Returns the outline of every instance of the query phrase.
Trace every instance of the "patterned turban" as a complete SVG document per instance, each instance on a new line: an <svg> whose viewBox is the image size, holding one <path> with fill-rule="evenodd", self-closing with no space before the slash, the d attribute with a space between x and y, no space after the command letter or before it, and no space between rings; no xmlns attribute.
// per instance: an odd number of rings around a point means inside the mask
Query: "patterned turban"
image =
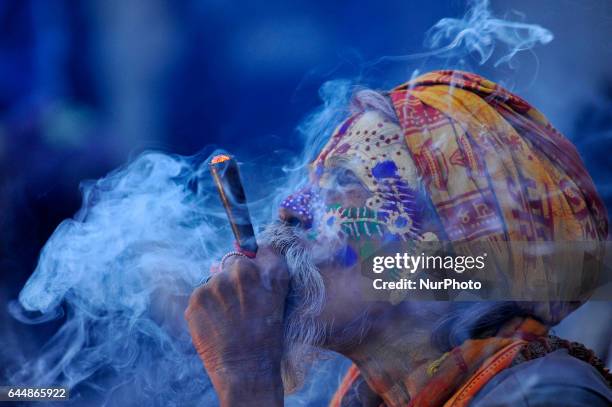
<svg viewBox="0 0 612 407"><path fill-rule="evenodd" d="M406 239L424 236L415 201L416 179L425 190L441 227L440 240L450 241L456 249L461 242L484 241L500 250L511 241L527 242L558 241L572 242L605 241L608 233L607 212L577 151L570 141L554 129L542 114L516 95L477 75L458 71L437 71L422 75L392 90L389 94L399 123L390 120L379 113L363 112L352 116L338 128L314 164L319 167L333 166L335 162L346 160L373 195L359 216L369 222L345 222L345 232L355 235L393 233ZM512 259L513 267L505 277L528 286L546 282L554 272L523 252L506 248ZM577 294L580 300L571 302L554 301L525 304L529 312L548 324L555 324L589 296L586 292ZM583 291L581 278L568 282L570 291Z"/></svg>

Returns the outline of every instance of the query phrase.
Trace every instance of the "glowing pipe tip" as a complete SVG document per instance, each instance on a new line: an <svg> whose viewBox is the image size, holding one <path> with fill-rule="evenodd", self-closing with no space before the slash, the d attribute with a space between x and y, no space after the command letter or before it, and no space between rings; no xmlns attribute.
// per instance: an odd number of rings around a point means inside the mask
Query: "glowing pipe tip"
<svg viewBox="0 0 612 407"><path fill-rule="evenodd" d="M211 161L211 164L215 164L227 161L231 159L231 157L227 155L221 154L213 157Z"/></svg>

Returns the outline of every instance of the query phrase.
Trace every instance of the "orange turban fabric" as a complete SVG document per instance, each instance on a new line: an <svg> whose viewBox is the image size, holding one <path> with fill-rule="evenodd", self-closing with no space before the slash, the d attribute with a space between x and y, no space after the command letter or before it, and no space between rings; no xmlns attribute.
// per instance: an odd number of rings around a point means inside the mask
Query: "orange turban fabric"
<svg viewBox="0 0 612 407"><path fill-rule="evenodd" d="M500 246L512 241L527 242L556 241L605 241L608 233L607 212L573 144L553 128L543 115L522 99L499 86L475 74L450 70L427 73L392 90L390 95L413 160L446 234L446 239L455 242L483 241ZM511 279L528 284L546 280L553 271L529 262L537 261L522 253L514 253L509 249L514 264ZM577 305L560 302L532 305L534 315L549 324L555 324Z"/></svg>

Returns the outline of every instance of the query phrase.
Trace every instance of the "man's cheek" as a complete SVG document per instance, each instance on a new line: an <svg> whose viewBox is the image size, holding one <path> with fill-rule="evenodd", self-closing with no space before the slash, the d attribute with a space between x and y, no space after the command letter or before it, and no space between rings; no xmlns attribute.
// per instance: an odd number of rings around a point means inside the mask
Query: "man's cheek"
<svg viewBox="0 0 612 407"><path fill-rule="evenodd" d="M355 249L349 244L345 244L338 250L336 252L334 256L334 262L344 268L349 268L354 266L359 260L359 256Z"/></svg>

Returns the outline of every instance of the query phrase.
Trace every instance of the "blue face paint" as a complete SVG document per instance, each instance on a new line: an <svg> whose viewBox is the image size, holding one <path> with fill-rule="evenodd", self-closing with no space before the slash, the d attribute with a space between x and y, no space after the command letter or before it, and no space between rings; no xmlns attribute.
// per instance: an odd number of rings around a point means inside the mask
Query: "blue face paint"
<svg viewBox="0 0 612 407"><path fill-rule="evenodd" d="M398 169L396 165L393 161L387 160L389 161L384 161L377 164L372 168L372 174L376 179L389 178L394 177L396 174Z"/></svg>
<svg viewBox="0 0 612 407"><path fill-rule="evenodd" d="M408 220L403 216L399 216L395 221L395 226L399 228L405 227L408 223Z"/></svg>
<svg viewBox="0 0 612 407"><path fill-rule="evenodd" d="M334 223L336 219L334 218L336 217L330 217L329 219L328 217L327 224L329 226L333 226Z"/></svg>
<svg viewBox="0 0 612 407"><path fill-rule="evenodd" d="M337 262L346 268L351 267L357 263L359 256L353 248L349 245L346 245L336 252L334 257Z"/></svg>

